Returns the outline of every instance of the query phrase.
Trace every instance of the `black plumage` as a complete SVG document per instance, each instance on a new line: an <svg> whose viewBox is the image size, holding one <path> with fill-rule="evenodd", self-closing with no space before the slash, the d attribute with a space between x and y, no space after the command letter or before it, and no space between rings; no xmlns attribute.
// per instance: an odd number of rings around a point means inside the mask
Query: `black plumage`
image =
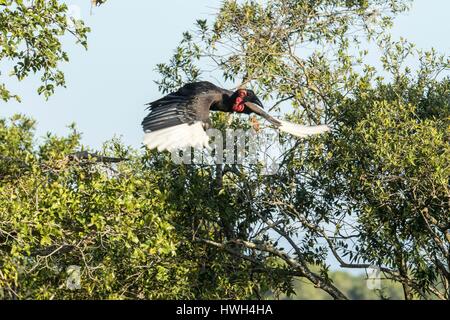
<svg viewBox="0 0 450 320"><path fill-rule="evenodd" d="M186 84L178 90L148 104L150 112L142 121L142 125L145 132L149 132L186 123L191 124L197 121L201 121L206 129L210 126L209 113L211 111L233 112L233 106L239 93L221 88L209 82L204 81ZM250 97L246 100L254 102L262 106L260 102L251 90L245 90ZM251 109L245 108L242 113L250 113Z"/></svg>

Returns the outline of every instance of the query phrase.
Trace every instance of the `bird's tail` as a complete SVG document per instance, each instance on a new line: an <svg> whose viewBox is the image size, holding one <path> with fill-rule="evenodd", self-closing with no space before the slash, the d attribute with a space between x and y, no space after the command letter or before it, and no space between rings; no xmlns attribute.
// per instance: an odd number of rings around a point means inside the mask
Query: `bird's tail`
<svg viewBox="0 0 450 320"><path fill-rule="evenodd" d="M298 137L306 137L312 135L319 134L330 131L330 127L327 125L321 125L311 126L301 125L277 119L281 124L278 128L280 130Z"/></svg>

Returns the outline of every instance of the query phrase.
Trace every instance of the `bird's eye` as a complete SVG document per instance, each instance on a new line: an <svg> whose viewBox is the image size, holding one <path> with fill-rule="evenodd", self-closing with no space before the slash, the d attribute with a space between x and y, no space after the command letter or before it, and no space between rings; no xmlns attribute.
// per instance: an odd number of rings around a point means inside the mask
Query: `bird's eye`
<svg viewBox="0 0 450 320"><path fill-rule="evenodd" d="M238 93L239 97L243 98L247 96L247 90L242 89L238 91Z"/></svg>

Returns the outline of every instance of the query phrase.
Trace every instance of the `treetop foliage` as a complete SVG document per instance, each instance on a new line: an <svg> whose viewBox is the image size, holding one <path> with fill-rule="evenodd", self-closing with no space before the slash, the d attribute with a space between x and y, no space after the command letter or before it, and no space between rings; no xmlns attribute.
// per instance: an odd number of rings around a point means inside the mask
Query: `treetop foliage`
<svg viewBox="0 0 450 320"><path fill-rule="evenodd" d="M34 137L34 121L22 115L0 120L0 285L2 298L198 298L264 298L269 291L275 296L293 297L298 280L308 283L335 300L355 297L330 269L329 260L333 259L344 269L378 268L382 277L402 288L404 299L449 299L450 283L448 261L450 246L450 94L449 59L433 51L420 51L404 39L391 39L388 29L397 14L407 9L409 1L391 0L342 1L338 0L224 1L213 21L197 20L196 31L185 32L170 61L156 65L161 77L157 82L162 92L174 90L187 82L214 75L232 86L244 85L255 89L272 111L298 123L329 123L332 127L331 134L296 141L282 135L279 141L284 148L279 157L279 170L273 175L262 174L261 163L253 165L175 165L168 154L135 150L114 139L105 144L103 154L129 160L116 163L106 163L92 159L73 159L72 153L90 149L80 144L80 134L73 125L66 137L48 136L39 144ZM54 47L43 47L44 58L34 54L29 65L45 71L39 61L63 56L57 37L61 32L63 7L55 2L37 2L49 16L60 15L61 24L51 24L32 10L21 12L21 1L9 1L2 9L3 21L16 21L18 27L20 19L38 19L38 36L12 34L14 44L29 39L30 44L53 42ZM215 127L220 129L249 126L241 119L221 114L213 117ZM366 63L366 42L375 44L382 53L379 68ZM73 291L67 284L70 266L79 266L81 275L81 287ZM28 55L12 45L9 50L16 61L22 61ZM213 66L214 72L208 74L204 65ZM52 73L57 65L44 64ZM384 291L380 298L389 298Z"/></svg>
<svg viewBox="0 0 450 320"><path fill-rule="evenodd" d="M11 0L0 0L0 60L10 62L0 69L0 75L3 79L12 76L20 81L32 74L38 74L42 83L38 89L38 93L43 95L47 98L54 93L55 87L65 85L64 75L59 68L60 64L69 60L68 54L64 51L61 41L63 36L68 34L74 37L76 42L87 48L87 35L90 29L84 25L83 20L78 20L68 15L68 9L67 5L56 0L39 0L35 1ZM7 101L12 98L20 102L20 97L9 90L0 78L0 96L3 101Z"/></svg>

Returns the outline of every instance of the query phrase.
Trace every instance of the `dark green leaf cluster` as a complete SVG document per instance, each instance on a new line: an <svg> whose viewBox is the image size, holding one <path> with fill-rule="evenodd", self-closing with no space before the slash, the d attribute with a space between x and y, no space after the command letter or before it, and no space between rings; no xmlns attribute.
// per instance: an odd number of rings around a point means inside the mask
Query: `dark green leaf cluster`
<svg viewBox="0 0 450 320"><path fill-rule="evenodd" d="M1 0L0 5L0 61L10 61L0 71L1 77L14 76L19 82L32 74L40 75L42 84L38 89L38 93L43 95L47 98L54 93L55 87L65 85L64 75L59 68L59 63L68 61L68 56L62 47L61 39L66 34L72 34L82 46L87 47L87 34L89 30L81 20L76 20L68 15L68 8L66 4L53 0L48 1L40 0L31 2L20 0ZM13 98L20 101L20 97L9 91L4 82L0 80L0 98L5 101Z"/></svg>

